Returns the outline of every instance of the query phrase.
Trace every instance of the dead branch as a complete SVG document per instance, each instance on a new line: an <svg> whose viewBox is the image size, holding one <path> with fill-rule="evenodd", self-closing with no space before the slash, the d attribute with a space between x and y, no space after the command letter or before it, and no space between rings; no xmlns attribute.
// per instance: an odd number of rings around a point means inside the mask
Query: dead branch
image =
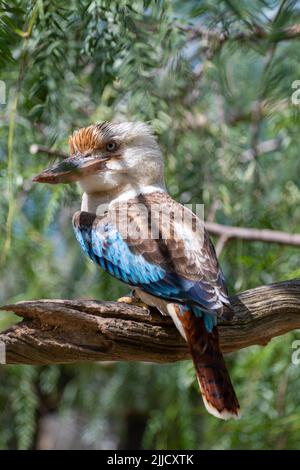
<svg viewBox="0 0 300 470"><path fill-rule="evenodd" d="M148 361L160 363L171 362L190 358L187 347L174 326L170 318L161 316L155 309L150 311L123 303L88 300L32 300L2 307L1 310L12 311L22 318L22 321L0 334L0 341L6 345L6 362L18 364L49 364L120 360L133 361ZM274 337L300 327L300 280L294 280L256 288L242 293L231 298L236 317L232 322L220 322L220 335L221 347L224 352L230 352L253 345L265 345Z"/></svg>

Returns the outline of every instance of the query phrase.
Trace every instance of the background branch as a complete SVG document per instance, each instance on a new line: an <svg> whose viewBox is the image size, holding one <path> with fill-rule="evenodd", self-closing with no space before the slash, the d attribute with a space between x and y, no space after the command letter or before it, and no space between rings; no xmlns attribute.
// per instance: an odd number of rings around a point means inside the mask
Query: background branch
<svg viewBox="0 0 300 470"><path fill-rule="evenodd" d="M241 158L242 156L241 161L246 162L248 162L252 160L257 156L266 154L281 150L282 148L282 137L277 137L279 138L267 140L262 142L257 142L256 145L256 155L253 149L248 149L243 152Z"/></svg>
<svg viewBox="0 0 300 470"><path fill-rule="evenodd" d="M162 316L155 310L147 311L139 307L115 302L102 302L90 300L36 300L20 302L16 304L4 306L1 310L13 311L24 320L0 334L0 340L6 344L6 363L31 364L78 363L76 362L121 360L132 361L171 362L190 358L187 347L170 319ZM255 288L230 298L236 315L235 320L231 322L220 322L220 335L221 347L224 352L231 352L255 344L266 345L271 338L300 327L300 279Z"/></svg>
<svg viewBox="0 0 300 470"><path fill-rule="evenodd" d="M30 153L33 154L42 153L46 154L50 157L68 158L70 155L65 152L58 150L49 148L49 147L42 145L36 144L32 144L30 147Z"/></svg>
<svg viewBox="0 0 300 470"><path fill-rule="evenodd" d="M297 39L300 37L300 24L296 24L280 29L278 29L274 32L258 26L254 27L252 31L242 31L235 33L229 33L224 31L212 30L205 28L201 22L199 25L185 27L179 26L189 34L189 39L205 38L209 41L213 42L219 47L229 41L236 42L266 40L276 43L282 41Z"/></svg>
<svg viewBox="0 0 300 470"><path fill-rule="evenodd" d="M249 241L257 241L269 243L275 243L285 245L296 246L300 246L300 234L292 234L287 232L279 231L268 229L259 229L240 227L232 226L228 226L212 222L205 222L205 226L209 233L213 235L217 235L221 237L227 241L230 239L241 239Z"/></svg>

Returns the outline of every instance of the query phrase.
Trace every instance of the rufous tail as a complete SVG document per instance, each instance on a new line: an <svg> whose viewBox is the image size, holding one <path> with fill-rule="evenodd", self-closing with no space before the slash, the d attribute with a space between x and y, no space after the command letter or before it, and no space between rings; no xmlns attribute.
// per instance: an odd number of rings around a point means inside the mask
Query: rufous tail
<svg viewBox="0 0 300 470"><path fill-rule="evenodd" d="M222 354L220 350L218 332L216 325L210 333L206 330L203 319L196 316L188 310L182 314L177 313L184 331L186 339L188 343L193 360L200 389L205 406L209 413L221 419L226 420L232 418L236 419L240 417L240 410L238 401Z"/></svg>

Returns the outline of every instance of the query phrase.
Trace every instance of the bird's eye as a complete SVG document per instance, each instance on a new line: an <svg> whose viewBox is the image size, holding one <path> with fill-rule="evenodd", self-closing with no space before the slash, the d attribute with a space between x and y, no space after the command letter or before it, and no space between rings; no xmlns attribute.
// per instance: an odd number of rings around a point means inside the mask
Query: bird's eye
<svg viewBox="0 0 300 470"><path fill-rule="evenodd" d="M111 141L107 143L106 146L106 150L110 152L114 151L117 147L117 146L116 142L112 141Z"/></svg>

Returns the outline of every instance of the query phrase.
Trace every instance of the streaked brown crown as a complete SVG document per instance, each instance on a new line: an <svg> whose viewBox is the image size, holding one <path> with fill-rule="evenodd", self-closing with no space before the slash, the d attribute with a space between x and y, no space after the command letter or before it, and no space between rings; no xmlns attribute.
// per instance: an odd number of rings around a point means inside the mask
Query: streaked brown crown
<svg viewBox="0 0 300 470"><path fill-rule="evenodd" d="M128 143L134 139L143 139L143 143L147 146L158 147L152 130L150 126L141 122L109 122L105 121L101 123L94 124L76 131L69 137L70 152L72 156L78 153L82 155L86 155L96 150L105 149L106 145L111 139L116 140L118 144L123 143Z"/></svg>
<svg viewBox="0 0 300 470"><path fill-rule="evenodd" d="M81 128L73 133L69 138L70 154L73 155L77 153L84 155L93 151L97 149L101 149L103 147L105 138L105 130L109 123L103 122L104 123L91 125L85 128Z"/></svg>

